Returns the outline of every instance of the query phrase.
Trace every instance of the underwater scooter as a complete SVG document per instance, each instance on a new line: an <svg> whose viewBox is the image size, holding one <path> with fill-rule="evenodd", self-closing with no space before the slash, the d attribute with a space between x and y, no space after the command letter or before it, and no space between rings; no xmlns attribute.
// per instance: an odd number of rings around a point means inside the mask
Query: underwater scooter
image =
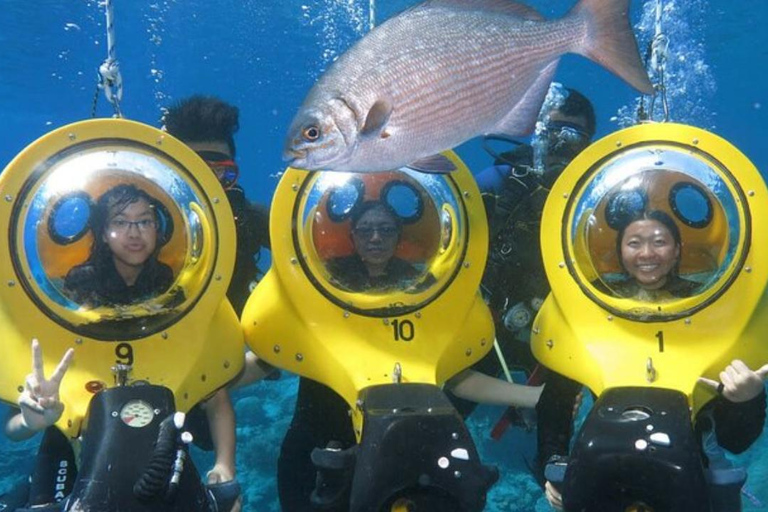
<svg viewBox="0 0 768 512"><path fill-rule="evenodd" d="M34 510L81 511L228 511L239 493L235 483L211 488L204 486L186 450L191 438L183 414L236 376L243 367L244 343L239 321L225 295L234 264L234 220L219 182L194 152L168 134L142 124L119 119L83 121L52 131L25 149L1 173L0 188L5 199L0 214L0 229L8 235L8 243L0 253L0 268L4 284L0 289L0 327L4 353L0 363L0 400L15 404L32 360L30 340L37 337L48 372L68 348L74 349L74 358L58 391L65 410L57 423L46 431L44 442L58 436L66 449L70 442L79 447L76 474L72 454L62 460L46 452L38 454L38 464L49 460L56 465L48 470L52 500L32 503ZM129 222L128 230L156 229L155 266L170 270L171 280L137 300L113 301L103 292L94 292L86 299L71 290L71 274L89 260L101 234L95 227L98 199L115 190L139 190L152 200L153 221ZM92 281L92 292L105 283Z"/></svg>
<svg viewBox="0 0 768 512"><path fill-rule="evenodd" d="M766 284L768 280L768 232L753 224L768 213L768 189L754 165L727 141L695 127L666 123L638 125L609 135L580 154L563 173L549 195L542 222L542 252L552 291L533 324L532 343L534 355L546 366L587 386L597 398L575 441L570 456L550 462L545 477L561 490L566 511L741 511L740 490L747 476L743 468L705 465L692 420L716 394L696 384L699 377L713 378L734 359L741 359L751 368L760 368L768 358L765 340L768 328ZM679 231L675 267L665 274L662 287L646 287L626 269L618 239L634 218L666 220Z"/></svg>
<svg viewBox="0 0 768 512"><path fill-rule="evenodd" d="M307 172L288 168L277 187L270 214L273 266L251 295L241 318L247 342L258 356L273 365L327 385L345 399L358 443L346 451L332 445L311 455L319 474L313 500L319 506L339 505L334 500L348 492L350 511L440 510L445 511L479 511L484 508L486 492L498 477L495 469L483 465L463 420L440 389L444 382L483 357L493 344L493 327L490 312L477 291L484 266L487 249L487 224L479 191L469 171L453 153L446 153L460 170L446 175L430 175L404 169L378 173ZM377 260L384 271L375 275L366 264Z"/></svg>

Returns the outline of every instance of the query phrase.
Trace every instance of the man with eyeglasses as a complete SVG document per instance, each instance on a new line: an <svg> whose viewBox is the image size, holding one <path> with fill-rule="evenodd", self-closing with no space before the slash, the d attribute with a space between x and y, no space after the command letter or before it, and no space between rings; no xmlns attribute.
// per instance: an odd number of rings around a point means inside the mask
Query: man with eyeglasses
<svg viewBox="0 0 768 512"><path fill-rule="evenodd" d="M474 367L477 371L500 377L507 366L525 369L529 384L536 385L547 382L536 408L536 419L525 415L524 411L509 409L491 435L499 438L509 424L520 424L526 428L532 428L535 420L537 426L538 451L534 470L539 484L544 485L543 468L551 455L567 453L571 433L574 404L581 389L580 384L538 366L530 350L530 331L535 314L550 290L541 258L539 234L542 211L550 188L571 160L589 145L596 129L595 112L589 100L576 90L553 83L539 115L539 132L530 145L520 143L514 150L498 154L489 150L495 160L493 165L475 176L483 195L490 226L489 255L482 283L483 292L495 317L497 341L504 357L503 361L493 352ZM457 409L467 415L474 405L456 400Z"/></svg>

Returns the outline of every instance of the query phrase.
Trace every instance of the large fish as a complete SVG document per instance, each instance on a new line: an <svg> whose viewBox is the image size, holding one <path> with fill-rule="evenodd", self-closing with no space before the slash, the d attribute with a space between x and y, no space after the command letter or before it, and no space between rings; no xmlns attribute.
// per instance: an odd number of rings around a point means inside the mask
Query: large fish
<svg viewBox="0 0 768 512"><path fill-rule="evenodd" d="M438 154L480 134L526 135L532 131L560 57L567 52L581 54L605 66L640 91L650 93L653 89L641 62L628 19L629 0L581 0L563 19L548 21L531 8L508 0L428 0L379 25L340 57L314 85L291 124L282 157L294 167L310 170L370 172L407 167L429 172L449 172L454 166Z"/></svg>

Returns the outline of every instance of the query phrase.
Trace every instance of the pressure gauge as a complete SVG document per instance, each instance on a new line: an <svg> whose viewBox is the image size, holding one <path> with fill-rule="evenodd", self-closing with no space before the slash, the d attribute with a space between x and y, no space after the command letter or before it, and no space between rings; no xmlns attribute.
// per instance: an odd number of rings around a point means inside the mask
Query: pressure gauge
<svg viewBox="0 0 768 512"><path fill-rule="evenodd" d="M139 400L129 400L122 408L120 412L120 417L123 422L130 427L137 428L141 428L151 423L155 415L152 407L146 402Z"/></svg>

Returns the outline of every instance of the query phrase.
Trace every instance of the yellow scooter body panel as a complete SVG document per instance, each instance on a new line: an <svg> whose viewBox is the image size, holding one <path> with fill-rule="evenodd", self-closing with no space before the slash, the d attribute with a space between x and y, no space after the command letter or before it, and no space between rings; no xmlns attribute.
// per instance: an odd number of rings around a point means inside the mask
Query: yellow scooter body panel
<svg viewBox="0 0 768 512"><path fill-rule="evenodd" d="M3 356L0 360L0 400L15 403L32 368L31 340L36 337L42 346L46 376L51 374L68 347L75 350L74 360L61 385L60 396L66 408L57 426L72 437L77 436L93 392L116 385L115 365L128 365L127 384L143 381L168 387L175 394L177 409L186 411L237 375L243 365L243 336L236 314L224 296L234 267L235 243L234 221L224 191L206 164L188 147L166 133L139 123L118 119L82 121L54 130L24 149L0 175L0 229L9 235L0 253L0 338L3 344ZM65 289L67 271L87 260L96 235L90 229L95 201L112 186L128 184L140 188L158 202L158 230L164 241L156 259L173 270L174 282L169 290L135 303L90 305L77 303Z"/></svg>
<svg viewBox="0 0 768 512"><path fill-rule="evenodd" d="M645 386L675 389L689 396L694 413L713 397L712 391L696 384L700 375L719 380L718 373L736 357L755 369L768 362L768 295L768 231L754 224L768 215L768 188L755 166L729 142L696 127L668 123L638 125L609 135L586 149L570 164L553 187L545 208L542 224L543 259L552 290L534 322L532 345L535 356L548 367L586 385L598 396L606 387ZM695 285L694 292L683 296L658 295L653 299L623 296L617 283L622 270L618 261L616 240L619 218L638 208L663 211L679 225L682 241L679 275Z"/></svg>
<svg viewBox="0 0 768 512"><path fill-rule="evenodd" d="M459 169L446 175L430 175L404 169L382 173L324 173L287 169L278 187L272 205L270 225L273 266L251 295L242 317L247 344L263 359L276 366L326 384L340 394L352 408L356 433L360 437L362 416L355 405L361 390L369 386L398 382L441 384L483 357L493 345L492 318L478 291L487 253L487 226L483 203L472 175L454 153L445 153ZM387 285L355 289L337 263L356 259L350 231L355 212L366 202L384 202L400 218L401 230L394 258L411 271L409 275Z"/></svg>

